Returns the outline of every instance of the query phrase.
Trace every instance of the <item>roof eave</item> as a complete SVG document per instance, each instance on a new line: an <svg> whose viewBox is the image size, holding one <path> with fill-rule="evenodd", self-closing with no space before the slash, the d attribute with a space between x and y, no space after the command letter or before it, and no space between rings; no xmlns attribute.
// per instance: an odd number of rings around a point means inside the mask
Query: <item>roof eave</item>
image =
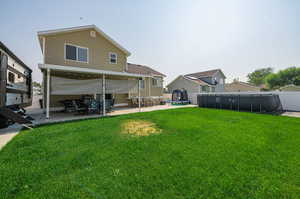
<svg viewBox="0 0 300 199"><path fill-rule="evenodd" d="M152 76L140 74L136 74L125 72L120 72L103 70L93 69L81 67L70 66L66 66L49 64L38 64L39 69L42 70L48 69L52 70L63 71L79 73L86 73L97 74L114 75L119 76L138 77L150 77Z"/></svg>

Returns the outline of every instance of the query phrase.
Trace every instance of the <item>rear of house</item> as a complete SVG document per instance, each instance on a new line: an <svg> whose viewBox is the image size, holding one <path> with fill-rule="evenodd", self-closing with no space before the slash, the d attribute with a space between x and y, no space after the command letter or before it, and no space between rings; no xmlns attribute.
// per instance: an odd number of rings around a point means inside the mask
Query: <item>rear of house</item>
<svg viewBox="0 0 300 199"><path fill-rule="evenodd" d="M105 92L105 98L114 98L116 106L126 106L130 104L130 98L138 96L158 97L163 95L163 80L165 75L147 66L128 63L127 60L131 53L94 25L83 26L38 32L38 36L43 55L43 63L38 65L43 74L43 91L44 106L55 110L62 106L61 101L65 99L75 99L86 94L96 98L101 98L100 96ZM140 83L140 89L137 88Z"/></svg>

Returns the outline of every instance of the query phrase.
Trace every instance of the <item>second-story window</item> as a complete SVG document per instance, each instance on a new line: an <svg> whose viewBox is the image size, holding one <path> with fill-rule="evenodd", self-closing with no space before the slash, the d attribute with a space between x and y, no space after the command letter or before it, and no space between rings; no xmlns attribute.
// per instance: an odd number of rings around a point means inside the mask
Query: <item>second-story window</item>
<svg viewBox="0 0 300 199"><path fill-rule="evenodd" d="M109 53L109 63L112 64L117 64L117 54L115 53Z"/></svg>
<svg viewBox="0 0 300 199"><path fill-rule="evenodd" d="M14 73L10 72L8 74L8 81L11 83L15 83L15 77Z"/></svg>
<svg viewBox="0 0 300 199"><path fill-rule="evenodd" d="M69 44L66 44L65 47L65 57L67 60L71 60L75 61L84 62L88 63L88 48L82 47L77 46Z"/></svg>
<svg viewBox="0 0 300 199"><path fill-rule="evenodd" d="M155 87L163 87L163 83L161 78L157 77L153 77L152 80L152 86Z"/></svg>

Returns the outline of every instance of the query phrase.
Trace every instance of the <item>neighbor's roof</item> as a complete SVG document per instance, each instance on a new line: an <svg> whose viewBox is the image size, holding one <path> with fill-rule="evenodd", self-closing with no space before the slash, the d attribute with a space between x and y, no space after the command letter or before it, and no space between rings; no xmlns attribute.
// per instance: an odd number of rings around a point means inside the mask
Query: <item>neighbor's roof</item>
<svg viewBox="0 0 300 199"><path fill-rule="evenodd" d="M184 76L188 76L197 78L206 77L210 77L214 75L215 73L220 72L225 78L225 76L222 71L221 69L213 69L215 70L210 70L201 72L193 73L184 75Z"/></svg>
<svg viewBox="0 0 300 199"><path fill-rule="evenodd" d="M189 76L184 76L182 77L188 80L192 81L200 85L211 85L209 84L204 81L200 79L193 78Z"/></svg>
<svg viewBox="0 0 300 199"><path fill-rule="evenodd" d="M29 70L30 71L32 71L27 65L16 56L13 52L0 41L0 49L1 49L12 58L25 68Z"/></svg>
<svg viewBox="0 0 300 199"><path fill-rule="evenodd" d="M168 87L173 83L176 81L178 80L176 79L182 78L189 81L193 83L195 83L202 86L208 85L210 86L214 86L212 85L211 85L206 82L201 80L194 77L179 75L179 76L169 83L166 87Z"/></svg>
<svg viewBox="0 0 300 199"><path fill-rule="evenodd" d="M43 31L38 31L38 35L41 48L42 50L42 41L41 37L43 36L60 34L61 33L73 32L85 30L89 29L93 29L105 38L122 51L128 56L130 56L131 53L119 44L109 36L105 33L99 28L95 25L94 24L90 25L82 26L66 28L49 30Z"/></svg>
<svg viewBox="0 0 300 199"><path fill-rule="evenodd" d="M156 76L154 75L161 76L165 77L167 76L149 67L144 65L140 65L129 63L127 63L127 68L126 72L131 73L138 74L149 75Z"/></svg>
<svg viewBox="0 0 300 199"><path fill-rule="evenodd" d="M246 82L239 81L235 81L227 84L225 84L225 86L229 86L234 84L238 84L251 87L259 88L261 87L256 86L253 84Z"/></svg>

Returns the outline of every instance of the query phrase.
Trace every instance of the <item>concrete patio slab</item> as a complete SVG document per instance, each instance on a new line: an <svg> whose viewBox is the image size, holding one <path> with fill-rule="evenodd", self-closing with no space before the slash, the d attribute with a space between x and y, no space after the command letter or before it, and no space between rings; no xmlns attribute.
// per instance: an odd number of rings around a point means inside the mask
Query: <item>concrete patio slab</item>
<svg viewBox="0 0 300 199"><path fill-rule="evenodd" d="M44 116L46 115L42 113L34 112L36 113L28 114L35 119L33 122L34 126L42 125L47 124L59 123L71 121L81 120L88 119L104 117L101 115L94 114L92 115L80 115L72 113L58 112L53 112L50 114L50 118L48 119ZM168 104L164 105L160 105L148 107L143 107L141 108L141 112L148 112L158 110L162 110L179 108L196 107L196 105L189 105L175 106ZM107 112L107 116L114 116L126 114L135 113L140 112L138 108L131 108L125 107L127 108L115 108L112 112L108 113Z"/></svg>
<svg viewBox="0 0 300 199"><path fill-rule="evenodd" d="M300 112L285 112L281 115L283 116L296 117L300 118Z"/></svg>

